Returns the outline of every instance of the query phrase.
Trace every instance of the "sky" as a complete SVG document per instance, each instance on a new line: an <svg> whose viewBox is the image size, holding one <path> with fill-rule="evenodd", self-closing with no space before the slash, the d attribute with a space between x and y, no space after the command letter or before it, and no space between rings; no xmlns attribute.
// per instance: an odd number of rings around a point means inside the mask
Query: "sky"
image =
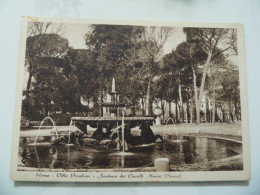
<svg viewBox="0 0 260 195"><path fill-rule="evenodd" d="M69 45L75 49L87 49L84 38L85 34L89 32L91 29L89 25L88 24L70 23L64 23L63 26L64 27L63 31L62 36L68 39L69 43ZM183 28L179 27L175 27L172 33L169 37L165 43L163 47L162 56L164 55L172 52L172 50L176 48L178 44L182 43L182 42L186 41L186 36L183 32ZM232 56L228 59L236 65L238 62L237 56ZM53 27L55 28L55 24Z"/></svg>
<svg viewBox="0 0 260 195"><path fill-rule="evenodd" d="M84 39L84 35L90 31L92 29L86 24L66 23L64 25L64 29L63 36L68 39L70 46L74 48L75 49L86 49L85 41ZM173 32L169 38L167 40L163 48L163 55L171 52L177 45L186 40L186 37L182 30L182 28L175 28Z"/></svg>
<svg viewBox="0 0 260 195"><path fill-rule="evenodd" d="M67 23L63 23L64 29L63 36L68 39L70 46L74 48L75 49L85 49L87 48L85 42L84 35L90 31L91 29L89 25L87 24ZM165 43L163 48L162 55L162 56L166 54L171 53L171 51L177 47L177 45L181 43L186 40L186 36L183 32L183 29L180 27L176 27ZM238 61L237 56L232 55L234 56L229 57L229 60L234 63L234 65L238 64Z"/></svg>
<svg viewBox="0 0 260 195"><path fill-rule="evenodd" d="M70 46L74 48L75 49L86 49L85 41L84 36L87 33L92 29L86 24L71 24L65 23L64 26L64 32L63 36L68 39Z"/></svg>

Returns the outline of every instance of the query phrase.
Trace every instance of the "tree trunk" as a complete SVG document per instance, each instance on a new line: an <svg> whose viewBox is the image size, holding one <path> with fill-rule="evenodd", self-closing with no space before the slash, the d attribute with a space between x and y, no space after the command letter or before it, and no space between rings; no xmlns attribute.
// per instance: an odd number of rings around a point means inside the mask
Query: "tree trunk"
<svg viewBox="0 0 260 195"><path fill-rule="evenodd" d="M145 103L144 98L141 98L142 108L142 116L146 115L145 114Z"/></svg>
<svg viewBox="0 0 260 195"><path fill-rule="evenodd" d="M165 119L165 111L164 104L164 100L161 99L160 102L161 100L161 107L162 111L163 119Z"/></svg>
<svg viewBox="0 0 260 195"><path fill-rule="evenodd" d="M237 102L238 106L237 104L238 111L238 115L240 122L242 120L241 111L241 106L240 101Z"/></svg>
<svg viewBox="0 0 260 195"><path fill-rule="evenodd" d="M31 85L32 76L32 72L30 70L28 79L27 84L26 91L27 91L26 95L26 99L29 95L29 93Z"/></svg>
<svg viewBox="0 0 260 195"><path fill-rule="evenodd" d="M180 111L180 107L178 103L177 105L178 115L177 120L178 118L178 122L180 122L180 113L181 115Z"/></svg>
<svg viewBox="0 0 260 195"><path fill-rule="evenodd" d="M200 88L199 97L197 108L197 120L196 122L197 124L200 123L200 111L202 100L202 99L204 92L205 83L208 67L210 63L212 55L213 54L209 53L207 59L207 60L204 66L203 74Z"/></svg>
<svg viewBox="0 0 260 195"><path fill-rule="evenodd" d="M171 107L171 102L168 102L169 106L169 118L172 118Z"/></svg>
<svg viewBox="0 0 260 195"><path fill-rule="evenodd" d="M133 116L137 115L136 114L135 104L134 106L133 104L132 111Z"/></svg>
<svg viewBox="0 0 260 195"><path fill-rule="evenodd" d="M132 113L134 117L136 114L136 108L135 110L136 107L135 103L136 104L134 96L132 99Z"/></svg>
<svg viewBox="0 0 260 195"><path fill-rule="evenodd" d="M88 97L87 103L88 101L87 108L87 116L89 116L89 111L90 103L90 99Z"/></svg>
<svg viewBox="0 0 260 195"><path fill-rule="evenodd" d="M179 116L178 109L178 103L176 99L175 102L175 110L176 114L175 119L175 123L179 122L178 121Z"/></svg>
<svg viewBox="0 0 260 195"><path fill-rule="evenodd" d="M26 108L25 112L27 117L29 116L30 108L30 94L31 82L32 78L33 74L32 76L32 71L30 70L28 79L26 89L26 103L27 101L26 105L25 110Z"/></svg>
<svg viewBox="0 0 260 195"><path fill-rule="evenodd" d="M215 117L216 107L215 100L216 102L215 98L215 94L216 96L215 91L215 82L213 85L213 95L212 110L212 121L213 125L215 122Z"/></svg>
<svg viewBox="0 0 260 195"><path fill-rule="evenodd" d="M204 118L206 123L208 122L207 118L208 120L208 101L206 100L208 100L206 96L205 99L205 111Z"/></svg>
<svg viewBox="0 0 260 195"><path fill-rule="evenodd" d="M42 105L42 111L45 117L49 116L48 115L49 109L48 100L44 98Z"/></svg>
<svg viewBox="0 0 260 195"><path fill-rule="evenodd" d="M198 107L198 97L197 88L196 81L197 83L196 79L196 75L194 67L192 67L193 75L193 83L194 87L193 85L194 90L194 94L195 106L195 115L197 125L200 121L198 119L199 117L197 116L201 116L199 115L201 114L196 112L200 112L200 107Z"/></svg>
<svg viewBox="0 0 260 195"><path fill-rule="evenodd" d="M191 99L190 110L190 123L193 123L193 102L192 97L191 95Z"/></svg>
<svg viewBox="0 0 260 195"><path fill-rule="evenodd" d="M182 97L181 86L179 82L178 94L179 93L180 107L180 121L183 122L184 116L183 104Z"/></svg>
<svg viewBox="0 0 260 195"><path fill-rule="evenodd" d="M101 91L101 99L100 112L100 116L103 117L103 106L102 108L103 100L103 88Z"/></svg>
<svg viewBox="0 0 260 195"><path fill-rule="evenodd" d="M229 107L228 105L229 109L229 122L232 122L230 121L234 122L232 108L232 100L230 97L229 103Z"/></svg>
<svg viewBox="0 0 260 195"><path fill-rule="evenodd" d="M236 121L240 120L239 119L238 115L237 102L234 102L235 114Z"/></svg>
<svg viewBox="0 0 260 195"><path fill-rule="evenodd" d="M185 112L186 119L186 123L188 123L189 113L189 105L190 104L186 103Z"/></svg>

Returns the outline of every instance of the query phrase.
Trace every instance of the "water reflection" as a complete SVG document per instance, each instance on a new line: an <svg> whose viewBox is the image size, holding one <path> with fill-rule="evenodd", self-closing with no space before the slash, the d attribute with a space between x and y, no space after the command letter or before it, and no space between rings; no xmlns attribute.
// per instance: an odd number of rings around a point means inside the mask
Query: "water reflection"
<svg viewBox="0 0 260 195"><path fill-rule="evenodd" d="M227 141L214 139L186 137L187 142L174 143L168 142L155 144L144 147L137 147L130 150L133 155L110 155L118 152L113 149L104 148L100 149L96 148L91 148L84 146L74 146L70 147L66 146L55 146L51 145L47 146L30 146L21 139L19 150L20 159L23 166L40 168L50 168L77 169L100 168L110 168L133 167L142 167L150 165L153 163L156 158L162 158L164 157L169 158L171 164L178 165L198 163L225 158L236 155L242 152L242 145L238 143Z"/></svg>
<svg viewBox="0 0 260 195"><path fill-rule="evenodd" d="M54 165L57 159L57 148L54 148L50 147L50 153L52 161L51 160L50 168L52 168L53 170L54 166Z"/></svg>

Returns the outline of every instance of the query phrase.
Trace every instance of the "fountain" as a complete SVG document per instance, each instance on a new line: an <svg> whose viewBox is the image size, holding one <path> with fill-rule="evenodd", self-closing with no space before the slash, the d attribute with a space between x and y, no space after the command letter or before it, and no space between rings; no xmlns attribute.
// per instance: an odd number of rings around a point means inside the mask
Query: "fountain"
<svg viewBox="0 0 260 195"><path fill-rule="evenodd" d="M71 133L71 129L73 122L71 119L70 123L68 137L68 143L65 145L70 146L74 145L71 143L70 142Z"/></svg>
<svg viewBox="0 0 260 195"><path fill-rule="evenodd" d="M88 130L87 127L88 125L93 128L98 128L93 134L93 136L88 138L96 139L104 137L104 139L109 139L108 135L115 134L112 132L116 129L118 133L119 142L121 146L120 148L123 150L122 155L129 154L125 152L129 144L139 145L146 144L154 142L155 137L158 138L153 133L150 127L154 121L154 117L140 117L135 116L133 117L125 116L125 104L119 101L119 93L115 89L115 80L113 77L112 84L112 88L111 92L107 96L107 101L102 104L102 117L72 117L71 119L75 124L78 128L86 134L88 134ZM144 136L140 136L140 139L138 140L131 135L131 128L141 125ZM102 133L103 129L106 129L106 133ZM121 134L119 133L119 129L121 130Z"/></svg>
<svg viewBox="0 0 260 195"><path fill-rule="evenodd" d="M165 134L166 126L167 126L169 121L171 120L173 124L173 126L175 133L176 139L174 140L169 140L172 142L178 142L176 143L180 142L184 142L187 140L179 139L176 127L174 120L172 118L168 118L166 122L166 124L164 128L163 137L164 141L165 139Z"/></svg>
<svg viewBox="0 0 260 195"><path fill-rule="evenodd" d="M169 165L173 165L176 167L188 164L187 171L191 165L201 163L209 162L230 157L234 157L242 153L242 144L233 141L210 138L205 138L189 136L183 140L178 134L176 126L173 119L169 118L166 122L163 133L163 138L168 136L166 134L166 127L171 120L173 123L173 135L176 134L176 140L170 140L160 144L154 143L155 138L160 135L155 136L150 127L155 120L153 117L131 117L127 116L124 109L125 105L119 102L119 95L115 89L115 81L113 78L112 85L112 89L107 99L108 101L102 104L102 115L99 117L72 117L70 123L68 130L66 126L66 132L65 137L61 136L61 129L59 129L59 137L54 121L49 117L44 118L41 122L38 131L42 128L44 121L49 119L54 126L50 136L54 137L65 140L62 144L73 145L73 138L72 134L74 125L86 134L80 138L80 144L73 147L62 147L57 144L45 147L42 143L37 143L38 136L43 136L38 132L33 144L35 147L29 146L22 141L20 143L19 153L23 158L23 162L21 170L25 167L31 168L50 168L56 170L60 169L69 170L82 169L88 171L91 169L118 169L120 171L128 171L127 168L132 168L136 171L140 170L145 171L144 167L148 167L147 171L153 171L153 163L157 171L169 171ZM84 147L82 139L91 139L95 141L95 147ZM113 147L100 147L102 141L114 142ZM98 137L104 137L100 140L93 138L93 134L97 133L101 130L102 135ZM115 151L114 144L117 141L113 139L113 135L117 136L119 151ZM140 134L133 136L131 131L136 127L140 130ZM97 128L95 132L91 135L90 131L94 131L88 127ZM151 148L148 144L154 144ZM231 143L233 149L230 150ZM131 146L128 151L127 146ZM104 129L106 133L102 132Z"/></svg>
<svg viewBox="0 0 260 195"><path fill-rule="evenodd" d="M52 123L52 124L54 127L56 138L58 138L58 133L54 122L52 118L48 116L44 118L41 122L38 130L40 131L41 128L45 120L49 119ZM33 144L29 144L32 145L50 145L51 143L50 142L38 143L37 144L38 136L37 134Z"/></svg>
<svg viewBox="0 0 260 195"><path fill-rule="evenodd" d="M125 147L127 144L125 141L125 135L124 131L125 127L123 126L125 126L124 119L124 112L125 114L124 110L122 113L122 124L121 129L122 127L122 134L121 132L122 136L122 145L121 143L122 147L122 152L118 152L110 154L112 155L118 155L122 156L129 155L133 155L133 153L127 152L125 152ZM118 131L119 127L117 125L117 132L119 133ZM125 163L122 163L122 167L123 165Z"/></svg>
<svg viewBox="0 0 260 195"><path fill-rule="evenodd" d="M19 152L23 159L23 164L19 166L22 171L24 167L60 169L68 170L73 169L83 169L87 171L89 169L117 169L120 171L126 171L130 168L136 171L140 170L149 171L156 169L156 171L169 171L169 165L176 167L188 164L187 169L194 164L209 162L230 157L234 157L242 153L242 144L226 140L216 139L212 138L190 137L184 138L187 140L182 140L178 134L176 126L172 118L167 119L163 134L165 138L166 127L171 121L173 122L174 132L176 136L176 140L170 140L161 144L155 144L152 147L146 148L147 142L142 141L128 151L126 147L129 143L128 130L139 123L149 128L149 123L154 121L149 117L126 117L122 108L122 116L116 115L113 117L90 117L80 120L74 117L71 121L68 130L69 140L66 140L66 144L70 144L74 141L70 138L72 134L72 126L81 124L81 128L88 124L94 126L99 124L103 127L107 127L107 129L113 131L114 135L118 135L121 150L116 152L114 148L102 147L82 147L80 144L73 147L61 147L54 144L50 146L38 145L36 137L34 147L29 146L21 141ZM58 137L57 129L54 123L51 119L46 117L41 123L39 130L41 129L45 120L50 119L53 124L56 134L53 134ZM140 128L141 132L146 137L147 129ZM230 151L230 143L235 148Z"/></svg>

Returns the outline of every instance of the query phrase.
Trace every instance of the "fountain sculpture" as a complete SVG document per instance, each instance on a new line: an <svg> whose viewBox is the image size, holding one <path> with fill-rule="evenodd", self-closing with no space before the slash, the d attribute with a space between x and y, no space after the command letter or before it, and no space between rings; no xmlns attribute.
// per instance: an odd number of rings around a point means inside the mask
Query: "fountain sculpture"
<svg viewBox="0 0 260 195"><path fill-rule="evenodd" d="M163 140L158 134L156 137L150 127L154 121L154 117L143 117L135 116L133 117L125 116L125 104L119 101L119 94L115 88L115 81L113 77L112 84L112 88L111 92L107 95L107 102L102 104L102 109L103 113L101 117L72 117L71 119L80 130L84 132L85 136L89 134L87 127L89 126L93 128L97 128L97 130L93 133L91 138L99 141L103 139L110 139L114 140L116 138L119 143L119 149L123 151L127 149L129 143L131 146L153 143L159 138ZM141 130L141 136L133 136L131 133L131 128L135 127L139 126Z"/></svg>

